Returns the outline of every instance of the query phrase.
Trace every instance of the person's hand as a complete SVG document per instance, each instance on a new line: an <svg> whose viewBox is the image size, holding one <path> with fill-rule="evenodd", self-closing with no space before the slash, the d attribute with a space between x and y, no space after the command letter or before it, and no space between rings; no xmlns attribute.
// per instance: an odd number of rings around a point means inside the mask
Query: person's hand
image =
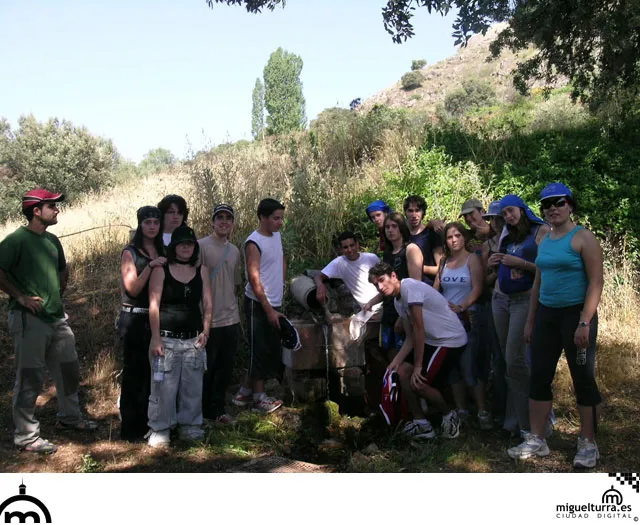
<svg viewBox="0 0 640 525"><path fill-rule="evenodd" d="M153 260L149 263L149 267L153 269L154 268L159 266L163 266L165 265L167 261L166 257L160 256Z"/></svg>
<svg viewBox="0 0 640 525"><path fill-rule="evenodd" d="M21 295L16 299L19 304L28 309L31 313L36 314L41 310L44 300L38 296L31 296Z"/></svg>
<svg viewBox="0 0 640 525"><path fill-rule="evenodd" d="M589 345L589 336L590 326L578 326L574 334L574 343L578 349L587 348Z"/></svg>
<svg viewBox="0 0 640 525"><path fill-rule="evenodd" d="M317 286L316 297L318 301L322 304L323 304L327 301L326 286L323 284Z"/></svg>
<svg viewBox="0 0 640 525"><path fill-rule="evenodd" d="M438 233L442 233L444 230L445 224L444 220L434 219L430 221L432 227L434 231Z"/></svg>
<svg viewBox="0 0 640 525"><path fill-rule="evenodd" d="M374 300L370 300L370 301L366 303L363 307L363 311L371 311L375 303Z"/></svg>
<svg viewBox="0 0 640 525"><path fill-rule="evenodd" d="M531 342L531 337L533 330L533 324L534 324L532 319L527 319L524 330L524 340L526 344L530 344Z"/></svg>
<svg viewBox="0 0 640 525"><path fill-rule="evenodd" d="M463 310L461 306L460 305L449 302L448 304L451 310L456 313L461 313Z"/></svg>
<svg viewBox="0 0 640 525"><path fill-rule="evenodd" d="M156 339L152 337L152 339L150 345L150 349L154 357L155 356L164 356L164 349L161 338Z"/></svg>
<svg viewBox="0 0 640 525"><path fill-rule="evenodd" d="M425 385L427 381L426 377L422 375L422 366L419 367L415 366L411 378L411 387L415 390L419 390Z"/></svg>
<svg viewBox="0 0 640 525"><path fill-rule="evenodd" d="M501 253L495 253L490 256L488 260L488 264L491 266L496 266L500 264L505 256L505 254Z"/></svg>
<svg viewBox="0 0 640 525"><path fill-rule="evenodd" d="M203 348L205 347L208 340L208 334L207 334L203 332L198 335L198 336L194 345L197 348Z"/></svg>
<svg viewBox="0 0 640 525"><path fill-rule="evenodd" d="M387 367L388 370L392 372L397 372L401 363L401 361L399 361L395 357Z"/></svg>
<svg viewBox="0 0 640 525"><path fill-rule="evenodd" d="M280 326L279 321L280 317L284 317L282 313L279 312L273 308L270 308L266 313L268 321L271 325L280 330Z"/></svg>
<svg viewBox="0 0 640 525"><path fill-rule="evenodd" d="M506 266L524 269L527 261L522 258L508 254L504 254L501 262Z"/></svg>

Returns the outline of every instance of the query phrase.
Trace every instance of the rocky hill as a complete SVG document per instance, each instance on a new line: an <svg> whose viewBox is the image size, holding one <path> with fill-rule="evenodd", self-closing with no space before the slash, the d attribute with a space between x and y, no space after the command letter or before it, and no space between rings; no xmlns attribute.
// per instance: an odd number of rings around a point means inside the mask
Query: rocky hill
<svg viewBox="0 0 640 525"><path fill-rule="evenodd" d="M410 90L403 89L400 80L392 86L365 100L361 106L362 110L368 110L376 104L383 104L394 108L407 107L433 111L438 104L443 102L447 93L458 88L464 80L473 78L487 81L494 87L498 101L507 103L517 97L512 82L512 72L518 62L531 56L536 51L532 48L517 54L505 50L497 59L486 60L490 56L489 45L506 25L497 23L485 35L474 35L465 47L459 47L455 55L433 65L427 65L421 71L424 77L423 86ZM543 85L537 82L531 85L532 89ZM567 83L558 82L556 88ZM408 72L411 64L407 64Z"/></svg>

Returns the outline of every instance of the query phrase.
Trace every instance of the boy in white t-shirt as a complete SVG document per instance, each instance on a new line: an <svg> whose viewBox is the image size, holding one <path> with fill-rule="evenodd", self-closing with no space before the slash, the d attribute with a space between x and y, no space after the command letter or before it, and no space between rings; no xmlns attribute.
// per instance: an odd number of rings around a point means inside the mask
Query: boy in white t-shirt
<svg viewBox="0 0 640 525"><path fill-rule="evenodd" d="M360 252L360 246L356 236L351 232L345 231L338 238L338 243L342 255L334 259L313 277L317 287L317 299L323 305L327 300L325 280L336 278L342 280L362 309L370 301L378 295L378 291L369 280L369 270L380 262L379 256L371 253ZM380 302L376 307L382 307Z"/></svg>
<svg viewBox="0 0 640 525"><path fill-rule="evenodd" d="M459 436L459 420L455 410L450 410L441 393L441 389L447 385L450 371L459 366L460 357L467 343L467 334L457 315L449 308L447 300L429 285L411 278L399 280L390 265L381 262L369 271L370 280L383 295L395 297L394 305L404 325L406 338L402 347L387 369L398 372L407 402L414 419L406 424L403 431L417 439L433 439L436 435L421 406L419 398L423 398L443 414L441 437L454 438ZM413 363L404 361L413 353Z"/></svg>

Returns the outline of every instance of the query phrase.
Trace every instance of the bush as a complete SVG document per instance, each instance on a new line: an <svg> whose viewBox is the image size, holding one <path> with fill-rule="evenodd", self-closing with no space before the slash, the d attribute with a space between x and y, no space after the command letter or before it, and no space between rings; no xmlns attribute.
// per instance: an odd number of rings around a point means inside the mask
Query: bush
<svg viewBox="0 0 640 525"><path fill-rule="evenodd" d="M495 101L495 89L487 82L474 79L470 79L462 82L462 87L451 92L445 96L444 106L446 111L450 114L456 116L460 116L472 109L490 105Z"/></svg>
<svg viewBox="0 0 640 525"><path fill-rule="evenodd" d="M416 71L421 69L425 67L427 63L427 61L423 59L418 59L420 60L413 60L412 62L411 69L412 71Z"/></svg>
<svg viewBox="0 0 640 525"><path fill-rule="evenodd" d="M419 71L411 71L403 75L401 79L401 84L403 89L408 91L409 90L415 89L421 86L424 79L423 74Z"/></svg>
<svg viewBox="0 0 640 525"><path fill-rule="evenodd" d="M19 214L21 199L24 192L35 187L45 187L51 190L65 193L68 201L89 191L99 190L113 184L113 171L118 162L118 154L111 141L91 135L85 127L76 127L69 121L52 118L46 123L39 123L33 115L19 118L17 131L13 132L5 119L0 122L0 174L5 190L0 208L0 221Z"/></svg>

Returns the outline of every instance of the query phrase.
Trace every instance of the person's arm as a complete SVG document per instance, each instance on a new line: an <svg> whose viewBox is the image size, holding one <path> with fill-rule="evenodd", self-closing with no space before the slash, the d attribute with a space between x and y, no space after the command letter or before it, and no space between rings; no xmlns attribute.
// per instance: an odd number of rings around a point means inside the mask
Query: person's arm
<svg viewBox="0 0 640 525"><path fill-rule="evenodd" d="M413 336L411 324L406 317L399 317L402 321L404 330L406 335L403 344L401 348L389 365L388 369L392 371L397 371L398 368L411 353L413 350Z"/></svg>
<svg viewBox="0 0 640 525"><path fill-rule="evenodd" d="M530 344L535 318L539 303L539 296L541 280L541 274L538 268L536 272L533 285L530 292L529 309L527 319L524 330L524 335L525 343Z"/></svg>
<svg viewBox="0 0 640 525"><path fill-rule="evenodd" d="M437 274L440 261L443 256L443 251L442 247L435 247L432 251L433 257L436 263L434 266L424 265L423 268L423 273L431 277L435 277Z"/></svg>
<svg viewBox="0 0 640 525"><path fill-rule="evenodd" d="M8 279L4 271L0 269L0 289L16 300L21 305L32 313L35 314L41 310L44 300L38 296L28 296L21 293Z"/></svg>
<svg viewBox="0 0 640 525"><path fill-rule="evenodd" d="M326 303L327 298L326 291L326 287L324 281L328 279L326 275L321 272L317 272L314 276L314 281L316 285L316 296L318 301L322 304Z"/></svg>
<svg viewBox="0 0 640 525"><path fill-rule="evenodd" d="M536 273L536 267L534 262L526 261L525 259L507 254L502 257L501 263L509 267L515 267L531 273ZM550 231L548 226L543 225L538 228L536 236L536 244L540 244L545 235Z"/></svg>
<svg viewBox="0 0 640 525"><path fill-rule="evenodd" d="M484 282L484 269L480 258L475 254L471 254L468 260L472 284L472 289L459 306L461 313L465 311L477 301L482 294Z"/></svg>
<svg viewBox="0 0 640 525"><path fill-rule="evenodd" d="M588 280L588 285L584 305L580 318L580 322L587 323L587 326L578 326L575 332L574 341L578 348L586 348L589 344L589 326L596 311L601 298L603 287L603 258L602 249L599 242L592 232L582 228L575 236L580 244L580 252L585 268Z"/></svg>
<svg viewBox="0 0 640 525"><path fill-rule="evenodd" d="M485 286L488 288L492 288L497 278L497 274L496 267L489 264L489 254L490 250L489 243L489 239L483 243L482 255L482 259L484 270L484 276Z"/></svg>
<svg viewBox="0 0 640 525"><path fill-rule="evenodd" d="M164 350L160 333L160 304L164 282L164 270L159 267L154 269L151 275L149 285L149 318L151 333L151 337L150 350L154 356L164 355Z"/></svg>
<svg viewBox="0 0 640 525"><path fill-rule="evenodd" d="M151 261L142 271L138 276L133 257L129 251L125 250L122 255L121 260L121 278L123 286L128 295L132 297L137 297L148 281L154 268L164 265L166 261L166 257L159 257Z"/></svg>
<svg viewBox="0 0 640 525"><path fill-rule="evenodd" d="M409 305L411 321L413 332L414 364L414 368L411 380L412 387L417 390L421 385L425 383L426 379L422 374L424 351L424 342L425 336L423 316L423 308L421 304Z"/></svg>
<svg viewBox="0 0 640 525"><path fill-rule="evenodd" d="M368 311L372 309L375 305L383 301L384 297L383 293L378 293L377 295L364 305L363 309L364 311Z"/></svg>
<svg viewBox="0 0 640 525"><path fill-rule="evenodd" d="M269 302L264 291L260 278L260 264L261 254L256 244L252 242L246 244L245 253L248 279L254 294L256 298L263 308L267 317L269 322L274 326L279 329L279 318L282 314L275 310ZM283 274L286 269L286 264L283 259Z"/></svg>
<svg viewBox="0 0 640 525"><path fill-rule="evenodd" d="M434 281L433 288L437 291L442 292L441 287L441 276L442 270L440 267L445 265L446 263L446 258L442 257L441 257L438 264L438 270Z"/></svg>
<svg viewBox="0 0 640 525"><path fill-rule="evenodd" d="M420 249L416 244L411 243L406 246L406 254L409 277L420 281L422 280L423 266L423 258L422 253Z"/></svg>
<svg viewBox="0 0 640 525"><path fill-rule="evenodd" d="M445 222L444 220L436 219L432 219L427 222L426 227L438 233L442 233L444 230Z"/></svg>
<svg viewBox="0 0 640 525"><path fill-rule="evenodd" d="M201 348L205 346L208 340L211 325L212 313L212 293L208 270L206 266L201 265L200 268L202 282L203 284L201 301L203 314L203 329L201 334L199 334L196 344Z"/></svg>
<svg viewBox="0 0 640 525"><path fill-rule="evenodd" d="M65 267L60 273L59 271L60 292L60 296L62 296L67 288L69 275L69 271L67 266L65 266Z"/></svg>

